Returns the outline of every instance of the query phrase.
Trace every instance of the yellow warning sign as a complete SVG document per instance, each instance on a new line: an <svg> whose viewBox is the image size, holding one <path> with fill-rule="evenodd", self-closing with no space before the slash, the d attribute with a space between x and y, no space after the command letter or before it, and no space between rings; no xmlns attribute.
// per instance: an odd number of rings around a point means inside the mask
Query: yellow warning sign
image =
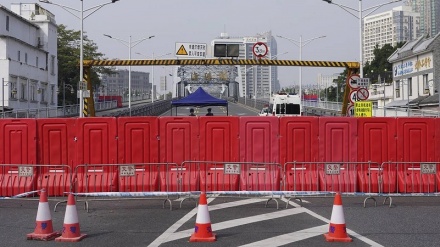
<svg viewBox="0 0 440 247"><path fill-rule="evenodd" d="M355 110L355 117L372 117L372 102L370 101L357 101L354 106Z"/></svg>
<svg viewBox="0 0 440 247"><path fill-rule="evenodd" d="M177 55L188 55L188 54L184 46L185 45L181 45L179 49L176 54Z"/></svg>

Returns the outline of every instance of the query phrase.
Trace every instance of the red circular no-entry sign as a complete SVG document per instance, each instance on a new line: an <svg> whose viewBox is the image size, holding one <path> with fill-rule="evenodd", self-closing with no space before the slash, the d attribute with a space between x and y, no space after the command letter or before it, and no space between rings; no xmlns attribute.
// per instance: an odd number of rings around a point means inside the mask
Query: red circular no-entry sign
<svg viewBox="0 0 440 247"><path fill-rule="evenodd" d="M369 97L369 93L368 89L364 88L359 88L357 91L357 96L358 100L367 100Z"/></svg>

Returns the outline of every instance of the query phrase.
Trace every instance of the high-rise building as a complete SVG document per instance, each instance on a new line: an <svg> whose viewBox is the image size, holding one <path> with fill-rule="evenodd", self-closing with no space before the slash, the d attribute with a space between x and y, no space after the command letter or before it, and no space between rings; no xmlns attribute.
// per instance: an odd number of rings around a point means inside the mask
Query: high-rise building
<svg viewBox="0 0 440 247"><path fill-rule="evenodd" d="M239 67L240 92L239 93L241 97L269 98L271 92L277 91L281 88L278 79L278 71L277 66L260 66L246 65ZM276 59L277 53L277 42L270 31L253 36L237 37L231 37L226 33L222 33L220 37L218 37L211 42L212 49L215 44L239 44L239 59L256 59L253 53L253 47L256 43L261 42L266 44L268 48L268 52L265 58L261 59Z"/></svg>
<svg viewBox="0 0 440 247"><path fill-rule="evenodd" d="M407 5L411 6L412 10L420 14L420 35L426 34L431 37L433 37L440 32L440 0L408 0Z"/></svg>
<svg viewBox="0 0 440 247"><path fill-rule="evenodd" d="M404 42L416 39L420 34L419 21L420 23L420 14L412 11L409 6L402 6L391 9L392 10L369 16L364 19L363 27L363 63L370 62L375 58L373 53L376 46L380 48L387 44L395 46L400 42Z"/></svg>
<svg viewBox="0 0 440 247"><path fill-rule="evenodd" d="M123 96L123 100L126 101L128 100L128 92L129 70L124 70L118 69L114 73L109 75L105 74L101 76L102 83L101 88L96 88L100 95L107 95L109 96L114 95ZM150 98L151 90L151 85L149 81L149 72L131 71L131 82L132 100L139 100L146 99Z"/></svg>

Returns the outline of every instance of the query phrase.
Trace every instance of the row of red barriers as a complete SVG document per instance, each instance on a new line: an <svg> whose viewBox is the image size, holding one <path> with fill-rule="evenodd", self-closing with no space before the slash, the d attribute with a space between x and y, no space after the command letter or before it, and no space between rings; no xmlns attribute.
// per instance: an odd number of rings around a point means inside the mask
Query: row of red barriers
<svg viewBox="0 0 440 247"><path fill-rule="evenodd" d="M328 117L174 117L119 117L121 118L33 119L0 119L0 164L41 164L62 167L66 166L73 171L76 167L86 164L172 163L181 164L185 161L246 162L268 163L307 162L372 162L380 164L384 162L435 162L440 160L440 152L434 152L440 148L440 119L430 118L362 118ZM411 183L418 180L411 175L398 175L391 171L390 176L396 176L402 183L396 183L396 189L391 185L382 191L397 191L397 187L412 187ZM4 168L1 172L1 183L12 184L21 184L16 176L18 171L11 167L11 171ZM42 179L48 183L58 182L48 167L41 167ZM314 173L313 181L319 181L319 188L328 189L328 181ZM356 175L356 180L372 179L376 176ZM373 175L375 170L363 173ZM367 191L361 187L358 191ZM84 179L85 187L89 186ZM89 180L99 177L92 176Z"/></svg>
<svg viewBox="0 0 440 247"><path fill-rule="evenodd" d="M375 193L384 195L398 193L440 193L440 171L437 172L440 164L432 162L414 163L405 163L385 162L381 164L369 162L341 163L290 162L283 165L272 163L256 163L250 162L244 163L222 162L186 161L181 164L169 163L79 165L73 171L66 166L30 165L0 165L2 171L9 171L9 176L0 176L0 196L12 196L22 193L47 188L48 194L52 196L63 196L67 192L73 191L79 193L112 192L171 192L208 191L293 191L312 192L319 191L326 192L333 191L353 193Z"/></svg>

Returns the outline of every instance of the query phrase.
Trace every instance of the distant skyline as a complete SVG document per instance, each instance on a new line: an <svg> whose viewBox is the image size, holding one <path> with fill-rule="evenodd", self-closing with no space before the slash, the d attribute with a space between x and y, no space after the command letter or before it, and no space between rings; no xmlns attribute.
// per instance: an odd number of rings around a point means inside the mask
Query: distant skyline
<svg viewBox="0 0 440 247"><path fill-rule="evenodd" d="M132 59L143 59L170 53L175 54L175 42L209 43L224 31L231 36L250 36L270 30L278 43L278 54L287 53L279 56L278 59L299 60L299 47L286 40L275 36L279 35L299 41L302 35L303 42L325 34L326 38L314 40L302 48L302 60L337 61L359 61L359 20L339 7L320 0L274 0L270 1L256 0L224 0L220 1L206 0L167 0L157 1L119 0L100 9L84 20L84 30L87 36L97 44L99 50L109 59L128 59L129 48L116 40L109 39L104 33L128 42L131 35L132 42L154 35L152 39L146 40L133 47L131 54ZM37 3L54 14L57 24L66 25L68 29L80 30L81 21L60 7L35 1L22 1L22 3ZM302 85L317 84L318 73L325 75L342 72L343 68L315 68L302 67ZM282 87L297 85L299 81L299 67L280 67L278 77ZM51 0L52 2L81 10L81 0ZM160 76L168 75L173 67L155 67L155 82L160 82ZM104 0L84 0L84 10L109 1ZM335 2L358 10L358 1L348 0L335 0ZM403 5L403 1L384 6L373 13L379 13ZM363 9L386 2L382 0L363 0ZM10 9L11 3L19 3L20 1L2 0L1 4ZM132 70L151 72L151 67L132 67ZM175 58L170 55L161 58ZM353 12L356 16L359 12Z"/></svg>

